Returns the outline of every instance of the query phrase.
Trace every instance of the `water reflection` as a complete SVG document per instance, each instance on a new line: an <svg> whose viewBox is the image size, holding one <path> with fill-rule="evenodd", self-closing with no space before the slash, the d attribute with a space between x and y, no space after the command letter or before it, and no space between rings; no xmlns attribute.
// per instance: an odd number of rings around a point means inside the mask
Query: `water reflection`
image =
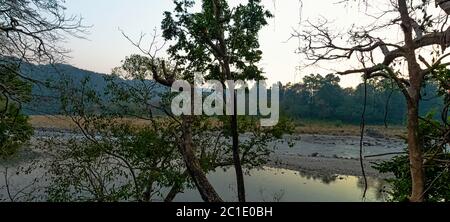
<svg viewBox="0 0 450 222"><path fill-rule="evenodd" d="M325 174L321 175L316 173L312 173L304 171L299 171L298 174L306 179L311 180L321 181L323 183L328 185L338 180L339 179L341 180L345 178L339 175L327 174Z"/></svg>
<svg viewBox="0 0 450 222"><path fill-rule="evenodd" d="M332 175L321 175L282 169L266 168L256 170L252 170L246 177L246 185L247 197L249 201L258 202L262 201L275 202L279 201L284 202L363 202L361 201L374 202L385 201L387 197L383 190L386 185L382 180L372 178L368 178L368 182L369 188L366 199L363 199L363 195L364 183L362 178L352 176ZM237 198L234 174L234 170L219 170L208 177L218 192L225 201L236 201ZM201 198L196 190L187 190L175 199L177 201L185 201L200 202Z"/></svg>
<svg viewBox="0 0 450 222"><path fill-rule="evenodd" d="M368 187L373 189L375 197L376 200L381 201L385 201L389 199L389 195L387 191L389 190L389 186L387 182L386 181L381 179L371 178L370 177L367 179L368 185ZM364 184L364 180L362 177L358 177L357 187L364 191L365 186Z"/></svg>
<svg viewBox="0 0 450 222"><path fill-rule="evenodd" d="M367 198L363 200L364 180L359 177L327 174L319 174L316 172L308 172L271 168L262 168L249 171L245 178L247 195L248 200L254 202L360 202L364 201L371 202L385 201L388 196L382 191L386 189L386 184L383 180L372 178L368 178L369 189L367 194ZM35 195L32 198L26 197L26 200L39 201L46 201L45 188L48 185L46 180L42 181L35 181L36 178L45 178L45 169L39 168L31 171L26 175L15 174L14 167L12 167L9 172L10 179L13 194L21 190L26 194ZM226 201L232 202L237 200L237 190L235 184L235 176L234 169L218 170L208 176L210 180L222 198ZM190 202L202 202L197 190L187 190L176 197L175 201ZM2 185L6 183L0 175L0 200L9 201L6 191Z"/></svg>

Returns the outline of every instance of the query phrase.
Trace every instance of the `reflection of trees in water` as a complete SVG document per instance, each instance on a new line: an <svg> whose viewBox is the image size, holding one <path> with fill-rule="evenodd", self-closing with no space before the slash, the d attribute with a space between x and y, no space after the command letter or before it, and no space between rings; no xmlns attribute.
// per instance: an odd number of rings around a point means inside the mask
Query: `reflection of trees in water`
<svg viewBox="0 0 450 222"><path fill-rule="evenodd" d="M389 188L388 189L388 184L385 180L376 178L367 178L368 188L373 190L375 199L378 200L386 200L388 194L387 191ZM357 186L362 192L365 188L365 185L364 178L362 177L358 177Z"/></svg>
<svg viewBox="0 0 450 222"><path fill-rule="evenodd" d="M329 184L333 183L334 182L338 179L338 176L336 175L329 175L327 176L323 176L321 179L322 182L328 185Z"/></svg>
<svg viewBox="0 0 450 222"><path fill-rule="evenodd" d="M298 171L299 175L309 180L318 180L327 185L328 185L336 181L337 181L340 176L339 175L331 174L321 174L314 172L302 171Z"/></svg>
<svg viewBox="0 0 450 222"><path fill-rule="evenodd" d="M377 200L383 200L387 199L389 187L387 182L385 180L376 178L372 178L368 177L368 186L370 190L373 190L374 197ZM316 172L298 171L299 175L309 180L314 180L322 182L324 184L329 185L339 180L343 180L347 177L343 176L334 174L320 174ZM356 177L358 178L356 186L363 192L364 188L364 179L361 177Z"/></svg>
<svg viewBox="0 0 450 222"><path fill-rule="evenodd" d="M260 198L262 201L263 202L282 202L283 199L286 193L286 191L282 189L277 192L269 193L267 193L267 190L261 187L260 186L259 192ZM270 195L268 196L268 198L266 194Z"/></svg>

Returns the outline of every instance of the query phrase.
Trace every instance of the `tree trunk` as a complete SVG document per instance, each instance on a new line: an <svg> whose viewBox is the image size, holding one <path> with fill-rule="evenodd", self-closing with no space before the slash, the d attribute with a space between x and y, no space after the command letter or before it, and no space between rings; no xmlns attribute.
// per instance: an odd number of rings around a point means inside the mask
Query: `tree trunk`
<svg viewBox="0 0 450 222"><path fill-rule="evenodd" d="M180 150L187 168L188 172L195 184L202 198L206 202L222 202L222 200L208 180L202 168L198 159L195 154L193 142L192 137L192 116L184 116L182 124L183 136L183 141L181 145Z"/></svg>
<svg viewBox="0 0 450 222"><path fill-rule="evenodd" d="M238 125L237 104L236 93L234 93L233 104L234 102L234 113L231 118L232 142L233 160L236 174L237 182L238 198L239 202L246 202L245 185L243 171L240 157L239 146L239 138Z"/></svg>
<svg viewBox="0 0 450 222"><path fill-rule="evenodd" d="M171 189L164 199L164 202L173 202L173 201L180 192L183 192L183 185L179 183L175 183L172 187ZM188 177L189 175L188 171L184 171L182 175L183 178Z"/></svg>
<svg viewBox="0 0 450 222"><path fill-rule="evenodd" d="M164 200L164 202L173 202L173 201L176 197L181 191L181 190L180 186L176 184L177 185L172 186L171 190L169 192L166 196Z"/></svg>
<svg viewBox="0 0 450 222"><path fill-rule="evenodd" d="M416 95L411 96L411 101L408 102L408 146L410 163L410 167L412 183L412 189L410 199L411 202L423 202L424 198L425 176L423 166L423 157L422 150L419 138L419 103L418 90Z"/></svg>
<svg viewBox="0 0 450 222"><path fill-rule="evenodd" d="M206 202L223 202L222 200L208 180L204 172L198 159L194 148L192 127L193 119L192 115L183 116L181 125L182 131L182 141L178 147L183 159L186 166L186 170L194 182L202 198ZM171 87L174 81L163 79L158 75L157 68L154 64L152 67L153 78L159 83L164 86ZM191 87L191 105L192 109L190 114L194 114L195 100L195 87ZM163 62L163 67L165 67Z"/></svg>
<svg viewBox="0 0 450 222"><path fill-rule="evenodd" d="M420 92L422 85L423 77L421 68L417 61L416 48L413 35L413 25L412 20L409 14L408 8L406 0L398 0L398 8L402 22L401 27L404 34L405 42L404 55L407 61L410 84L406 97L408 105L408 145L410 165L412 187L410 199L411 202L422 202L424 199L424 188L425 178L423 164L422 148L419 137L419 108Z"/></svg>
<svg viewBox="0 0 450 222"><path fill-rule="evenodd" d="M230 120L232 138L232 142L233 160L236 173L238 196L239 202L246 202L245 193L245 186L243 173L239 151L239 139L237 111L236 93L234 93L233 101L234 107L234 112ZM225 36L224 27L221 26L219 29L219 47L222 55L217 59L222 60L223 76L222 81L225 81L225 77L228 80L234 80L231 70L230 65L231 58L229 57L227 45L225 41ZM212 1L213 10L217 20L221 20L221 9L221 3L217 0Z"/></svg>
<svg viewBox="0 0 450 222"><path fill-rule="evenodd" d="M151 180L149 181L146 189L143 196L143 201L146 202L151 202L151 195L153 191L153 186L154 182L153 179L149 179Z"/></svg>
<svg viewBox="0 0 450 222"><path fill-rule="evenodd" d="M232 136L232 143L233 161L236 174L238 197L239 202L246 202L245 187L244 177L243 172L240 155L239 146L238 118L237 107L237 97L236 92L234 87L233 89L234 91L232 100L233 106L233 114L230 119L231 132ZM225 59L224 65L224 69L225 75L228 80L232 80L233 78L228 60L229 59Z"/></svg>

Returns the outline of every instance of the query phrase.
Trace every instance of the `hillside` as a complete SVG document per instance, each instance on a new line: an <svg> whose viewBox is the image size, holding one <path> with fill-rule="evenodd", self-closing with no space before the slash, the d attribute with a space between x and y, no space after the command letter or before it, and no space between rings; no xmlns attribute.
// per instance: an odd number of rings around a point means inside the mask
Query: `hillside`
<svg viewBox="0 0 450 222"><path fill-rule="evenodd" d="M85 70L66 64L44 65L37 65L27 64L22 66L21 71L27 77L36 81L33 86L33 100L25 105L24 113L31 115L53 115L61 113L60 107L60 93L57 88L65 85L63 83L68 82L71 87L78 88L82 86L82 81L89 79L85 87L95 90L98 95L105 97L105 92L107 88L107 81L105 78L109 74L98 73L91 71ZM119 81L132 85L136 84L134 80L127 80L121 79ZM161 85L154 90L159 91L165 90ZM147 81L152 82L152 79Z"/></svg>

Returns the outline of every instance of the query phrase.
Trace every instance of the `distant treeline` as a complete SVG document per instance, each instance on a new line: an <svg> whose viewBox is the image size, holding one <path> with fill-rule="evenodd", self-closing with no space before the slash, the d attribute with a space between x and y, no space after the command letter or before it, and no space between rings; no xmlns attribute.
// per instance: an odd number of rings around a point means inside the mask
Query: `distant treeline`
<svg viewBox="0 0 450 222"><path fill-rule="evenodd" d="M338 121L343 123L356 124L360 123L364 104L364 98L365 86L361 84L355 88L342 88L339 84L341 79L335 75L328 75L324 77L320 75L309 75L304 78L302 83L282 85L280 92L280 111L283 116L294 119L300 120ZM370 80L367 85L367 94L366 121L370 124L384 124L386 118L387 124L405 124L406 112L406 106L404 97L398 89L388 80ZM107 87L106 74L102 74L79 69L72 66L59 64L52 66L37 66L29 64L21 69L31 78L54 85L63 80L70 80L72 87L80 86L84 79L89 78L88 87L92 88L103 97ZM61 114L59 94L58 89L46 87L40 83L33 86L33 101L25 105L25 113L32 115ZM436 96L437 87L433 85L426 85L422 91L421 114L425 114L434 110L438 112L443 105L442 99ZM134 80L121 80L134 86ZM129 104L130 108L135 105ZM156 90L161 91L162 87Z"/></svg>
<svg viewBox="0 0 450 222"><path fill-rule="evenodd" d="M301 83L295 84L289 84L282 87L280 98L280 109L282 115L295 119L327 121L340 121L343 123L356 124L360 123L365 101L365 93L367 89L367 99L365 120L369 124L385 124L385 119L387 124L404 124L406 120L406 102L404 97L398 88L389 80L372 80L368 82L366 88L364 84L360 84L355 88L343 88L339 85L340 77L331 74L324 77L320 75L310 75L305 77ZM429 112L436 111L436 117L443 106L442 98L437 96L437 87L433 85L427 85L422 89L421 114L423 115Z"/></svg>

